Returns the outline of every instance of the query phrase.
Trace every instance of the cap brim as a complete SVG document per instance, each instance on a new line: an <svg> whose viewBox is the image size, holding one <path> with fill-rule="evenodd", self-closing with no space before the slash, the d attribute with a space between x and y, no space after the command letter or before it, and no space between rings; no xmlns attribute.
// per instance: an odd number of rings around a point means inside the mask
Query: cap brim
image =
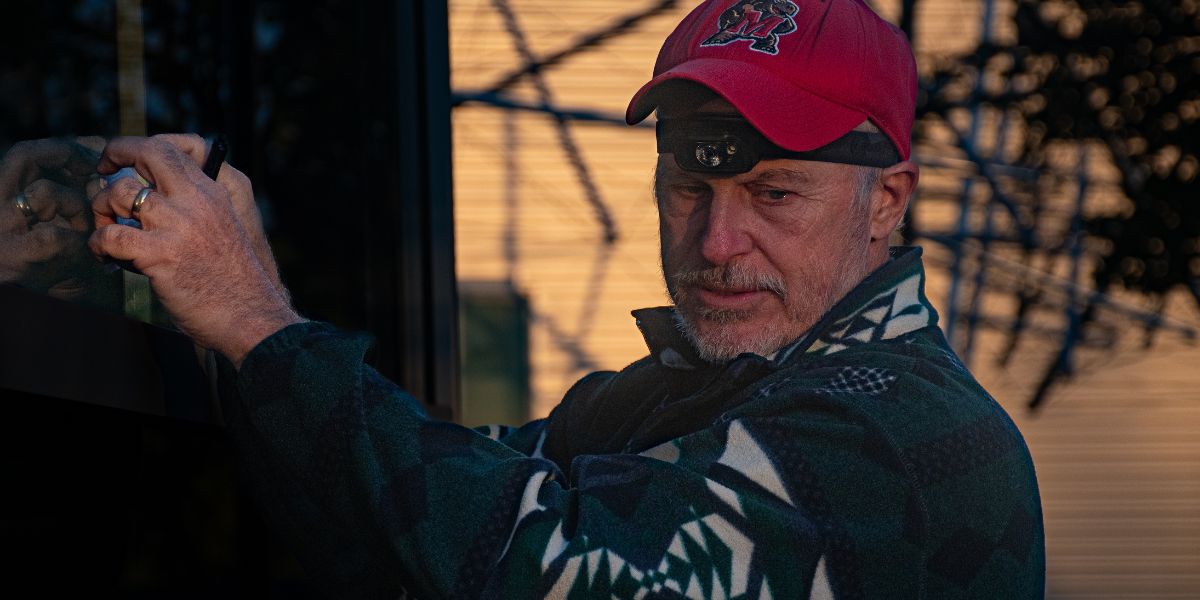
<svg viewBox="0 0 1200 600"><path fill-rule="evenodd" d="M745 62L709 58L689 60L659 75L643 86L633 97L627 109L626 120L631 125L642 121L664 102L670 100L672 86L663 84L672 81L690 81L707 87L730 103L751 124L775 144L792 151L809 151L830 143L853 129L869 117L864 113L827 100L795 86L763 68Z"/></svg>

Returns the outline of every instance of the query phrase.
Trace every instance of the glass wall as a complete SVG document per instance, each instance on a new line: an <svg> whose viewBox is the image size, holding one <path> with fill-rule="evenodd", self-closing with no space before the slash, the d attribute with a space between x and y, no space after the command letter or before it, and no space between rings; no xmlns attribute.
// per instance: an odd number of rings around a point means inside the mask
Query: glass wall
<svg viewBox="0 0 1200 600"><path fill-rule="evenodd" d="M379 371L402 384L440 416L452 418L457 388L457 336L450 197L449 102L445 5L439 2L399 3L381 0L298 3L279 0L55 0L6 6L0 67L0 301L0 392L6 403L0 465L8 483L0 505L0 544L11 586L28 581L46 595L84 592L127 597L310 597L296 564L265 530L237 483L234 461L217 426L221 418L196 348L173 329L143 276L94 260L85 246L94 226L87 196L99 183L94 167L107 138L189 131L228 139L228 162L250 176L267 233L296 307L304 316L371 333L377 341L369 360Z"/></svg>

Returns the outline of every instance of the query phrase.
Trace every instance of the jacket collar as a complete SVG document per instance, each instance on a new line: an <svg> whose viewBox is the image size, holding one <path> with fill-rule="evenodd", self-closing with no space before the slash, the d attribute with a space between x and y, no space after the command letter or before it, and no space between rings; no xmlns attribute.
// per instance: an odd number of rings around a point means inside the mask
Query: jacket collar
<svg viewBox="0 0 1200 600"><path fill-rule="evenodd" d="M778 352L771 362L778 367L786 364L791 358L805 355L830 355L854 346L888 340L937 324L938 315L925 294L925 274L921 260L922 249L918 247L896 247L891 249L891 259L868 276L830 309L808 332ZM653 358L662 365L672 369L687 370L702 368L706 364L679 330L674 307L657 307L636 310L632 313Z"/></svg>

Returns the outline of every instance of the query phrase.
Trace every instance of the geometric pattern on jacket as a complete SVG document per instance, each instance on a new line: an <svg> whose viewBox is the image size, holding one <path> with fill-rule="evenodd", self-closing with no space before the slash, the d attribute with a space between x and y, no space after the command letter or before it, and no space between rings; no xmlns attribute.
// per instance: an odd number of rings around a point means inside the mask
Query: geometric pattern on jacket
<svg viewBox="0 0 1200 600"><path fill-rule="evenodd" d="M1041 510L1030 454L1011 420L960 364L936 326L937 314L926 298L919 249L897 249L888 263L864 280L803 337L770 359L747 353L721 365L704 364L678 333L669 308L634 311L651 353L620 372L597 372L579 380L549 417L515 429L494 426L476 431L427 419L418 403L363 363L369 338L316 323L296 324L268 338L250 353L222 398L255 495L315 580L337 597L628 598L1042 598L1044 585L1044 549Z"/></svg>

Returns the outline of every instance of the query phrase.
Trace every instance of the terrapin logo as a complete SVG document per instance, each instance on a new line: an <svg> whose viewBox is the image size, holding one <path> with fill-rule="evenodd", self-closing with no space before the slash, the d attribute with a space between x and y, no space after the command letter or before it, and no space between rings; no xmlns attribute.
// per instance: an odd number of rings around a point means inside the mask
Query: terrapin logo
<svg viewBox="0 0 1200 600"><path fill-rule="evenodd" d="M789 0L751 0L741 2L725 11L718 20L719 31L700 44L704 46L726 45L739 40L751 40L750 49L773 55L778 53L777 45L779 37L797 30L793 17L798 11L798 7Z"/></svg>

